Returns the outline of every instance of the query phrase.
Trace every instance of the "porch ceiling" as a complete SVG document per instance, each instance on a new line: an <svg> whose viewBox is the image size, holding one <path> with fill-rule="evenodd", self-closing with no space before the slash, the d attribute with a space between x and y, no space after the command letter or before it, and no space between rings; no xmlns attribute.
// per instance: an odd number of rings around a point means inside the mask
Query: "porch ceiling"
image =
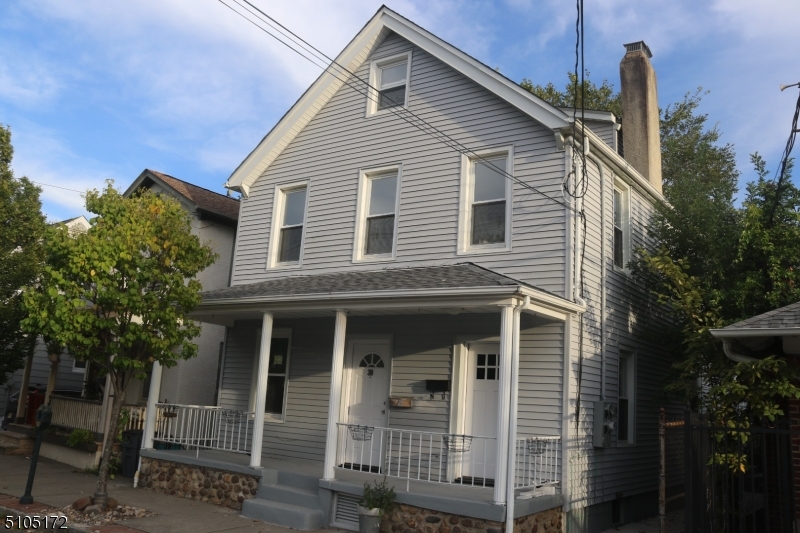
<svg viewBox="0 0 800 533"><path fill-rule="evenodd" d="M567 314L583 311L581 307L558 296L471 263L451 265L360 271L331 274L292 276L232 287L203 293L203 301L192 314L193 318L206 322L229 325L238 320L257 318L268 309L277 318L290 318L328 316L337 309L344 309L356 316L383 315L484 313L497 311L499 305L518 303L528 295L532 303L526 311L563 320Z"/></svg>

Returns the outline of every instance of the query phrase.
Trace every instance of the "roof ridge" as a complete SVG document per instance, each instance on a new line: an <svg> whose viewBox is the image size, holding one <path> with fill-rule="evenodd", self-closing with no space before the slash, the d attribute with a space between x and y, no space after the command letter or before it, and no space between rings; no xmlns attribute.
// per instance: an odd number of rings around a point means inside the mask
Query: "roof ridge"
<svg viewBox="0 0 800 533"><path fill-rule="evenodd" d="M237 202L240 200L227 195L187 181L154 169L146 168L146 170L161 177L170 178L185 184L217 195L224 198Z"/></svg>

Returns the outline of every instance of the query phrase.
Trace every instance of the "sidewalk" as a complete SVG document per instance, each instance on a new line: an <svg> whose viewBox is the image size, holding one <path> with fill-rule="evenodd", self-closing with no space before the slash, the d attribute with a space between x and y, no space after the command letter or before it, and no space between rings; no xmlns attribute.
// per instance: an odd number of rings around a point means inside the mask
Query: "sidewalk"
<svg viewBox="0 0 800 533"><path fill-rule="evenodd" d="M145 509L156 514L148 517L123 520L118 524L149 533L287 533L297 531L292 529L243 518L234 510L141 489L132 489L133 479L118 477L108 483L109 494L123 504ZM90 496L94 491L97 477L77 471L72 467L40 457L32 492L35 502L59 508L63 508L82 496ZM0 455L0 493L18 497L24 494L30 463L28 457ZM342 533L339 529L320 530L320 532ZM94 530L101 528L88 528Z"/></svg>

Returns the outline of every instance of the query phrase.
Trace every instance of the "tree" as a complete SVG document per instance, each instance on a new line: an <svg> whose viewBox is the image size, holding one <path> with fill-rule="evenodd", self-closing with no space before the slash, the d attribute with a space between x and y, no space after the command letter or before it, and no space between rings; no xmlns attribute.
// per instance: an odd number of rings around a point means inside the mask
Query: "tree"
<svg viewBox="0 0 800 533"><path fill-rule="evenodd" d="M11 373L21 368L26 357L34 352L36 335L23 332L20 324L25 315L22 305L22 287L32 284L40 271L44 255L42 241L46 226L39 197L41 190L25 177L16 179L11 168L13 153L10 128L0 125L0 385L5 384Z"/></svg>
<svg viewBox="0 0 800 533"><path fill-rule="evenodd" d="M578 80L574 72L567 73L568 83L561 91L551 82L544 86L533 84L531 80L524 78L520 84L521 87L550 104L557 107L580 107L584 102L587 109L613 112L617 118L622 117L622 108L620 92L614 92L614 86L604 79L599 87L589 79L590 73L586 71L583 84ZM577 99L577 106L574 104Z"/></svg>
<svg viewBox="0 0 800 533"><path fill-rule="evenodd" d="M198 347L190 341L200 334L200 326L188 317L188 313L199 303L201 286L195 278L196 274L214 262L216 255L192 233L189 215L175 199L145 191L126 199L109 184L102 193L95 190L86 193L86 209L96 214L87 233L72 235L57 228L50 229L46 238L47 264L43 271L41 289L25 292L24 304L29 313L23 324L28 331L38 331L67 347L77 359L89 361L110 373L113 395L110 426L107 430L94 503L105 507L107 503L107 479L113 439L117 435L121 410L127 388L133 378L144 379L149 365L155 360L167 368L196 355Z"/></svg>

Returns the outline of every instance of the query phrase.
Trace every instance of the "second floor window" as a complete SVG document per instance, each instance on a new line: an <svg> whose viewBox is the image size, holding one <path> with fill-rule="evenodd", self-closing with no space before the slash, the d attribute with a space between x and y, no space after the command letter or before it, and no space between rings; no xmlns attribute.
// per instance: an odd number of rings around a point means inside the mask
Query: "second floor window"
<svg viewBox="0 0 800 533"><path fill-rule="evenodd" d="M301 261L301 255L303 246L306 214L307 194L307 184L302 184L276 188L273 221L273 229L271 237L269 266L274 267L299 265Z"/></svg>
<svg viewBox="0 0 800 533"><path fill-rule="evenodd" d="M408 102L408 93L411 57L411 51L393 56L374 60L370 63L370 95L367 99L367 116L396 107L405 107Z"/></svg>
<svg viewBox="0 0 800 533"><path fill-rule="evenodd" d="M512 155L510 147L501 151L483 152L472 158L466 156L462 157L461 208L459 223L459 238L458 249L459 253L497 252L498 248L510 250L512 184L510 179Z"/></svg>
<svg viewBox="0 0 800 533"><path fill-rule="evenodd" d="M628 259L629 251L629 230L628 207L628 190L615 186L613 192L613 263L617 268L624 269Z"/></svg>
<svg viewBox="0 0 800 533"><path fill-rule="evenodd" d="M359 202L355 238L354 260L378 260L393 259L395 250L397 219L398 189L400 173L399 165L368 171L362 171L359 188Z"/></svg>

